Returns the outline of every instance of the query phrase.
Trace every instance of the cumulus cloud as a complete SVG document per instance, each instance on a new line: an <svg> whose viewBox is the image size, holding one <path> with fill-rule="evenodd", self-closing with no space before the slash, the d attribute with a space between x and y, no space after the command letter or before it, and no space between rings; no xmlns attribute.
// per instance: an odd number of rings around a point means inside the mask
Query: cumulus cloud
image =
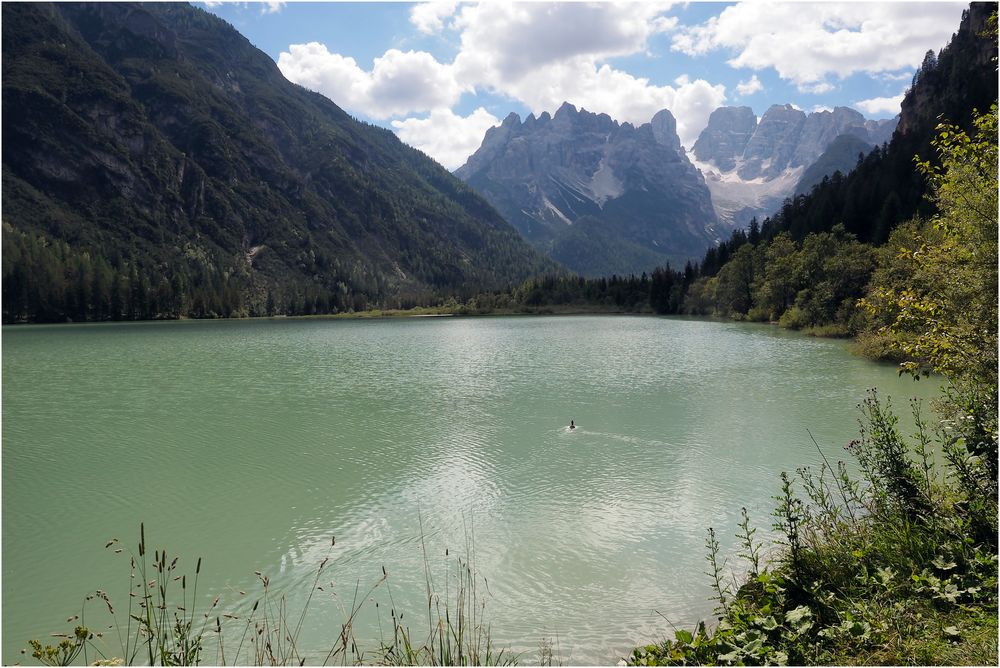
<svg viewBox="0 0 1000 668"><path fill-rule="evenodd" d="M753 75L750 80L741 82L736 86L736 91L739 96L748 96L763 90L763 85L756 75Z"/></svg>
<svg viewBox="0 0 1000 668"><path fill-rule="evenodd" d="M286 3L282 1L266 1L262 3L261 14L268 14L277 13L281 11Z"/></svg>
<svg viewBox="0 0 1000 668"><path fill-rule="evenodd" d="M445 20L451 17L455 12L458 3L450 0L433 0L429 2L422 2L415 5L410 11L410 21L419 31L425 34L432 34L442 31L445 25Z"/></svg>
<svg viewBox="0 0 1000 668"><path fill-rule="evenodd" d="M913 77L913 71L903 71L898 73L894 73L886 72L877 74L875 78L885 81L891 81L895 82L902 81L910 81Z"/></svg>
<svg viewBox="0 0 1000 668"><path fill-rule="evenodd" d="M901 92L899 95L892 97L881 97L868 99L855 102L854 106L869 115L887 114L891 116L900 113L901 104L905 94Z"/></svg>
<svg viewBox="0 0 1000 668"><path fill-rule="evenodd" d="M693 143L712 110L725 100L725 87L683 77L672 86L651 84L647 78L633 76L606 63L609 58L643 52L652 36L676 29L676 18L664 16L671 3L643 2L639 3L527 3L463 5L452 25L461 32L461 49L453 64L458 79L467 87L485 89L519 100L535 113L553 112L565 101L594 112L606 113L618 120L639 124L647 122L657 111L668 107L678 121L678 133L685 144Z"/></svg>
<svg viewBox="0 0 1000 668"><path fill-rule="evenodd" d="M632 3L552 3L483 3L463 6L454 21L455 28L461 31L461 50L455 62L459 76L478 83L500 87L506 82L518 80L535 69L579 57L600 61L609 57L632 54L645 50L649 37L674 28L677 19L663 16L671 3L657 2L636 2Z"/></svg>
<svg viewBox="0 0 1000 668"><path fill-rule="evenodd" d="M312 42L307 44L294 44L279 55L278 66L286 78L325 95L346 109L379 119L451 106L458 101L462 91L451 71L451 66L439 63L430 53L392 49L374 60L372 71L363 70L353 58L330 52L324 44Z"/></svg>
<svg viewBox="0 0 1000 668"><path fill-rule="evenodd" d="M464 164L467 158L478 149L487 130L499 123L499 119L487 111L483 107L479 107L468 116L463 117L454 113L449 109L435 109L425 119L413 118L392 121L392 125L402 141L430 155L449 170L454 170Z"/></svg>
<svg viewBox="0 0 1000 668"><path fill-rule="evenodd" d="M672 49L690 55L699 55L722 49L735 54L728 62L732 67L759 70L772 67L784 79L791 81L801 88L817 84L831 75L842 79L858 72L870 73L895 72L920 63L928 45L946 45L965 5L961 3L921 3L917 9L907 3L781 3L745 2L727 8L718 16L698 25L680 28L672 38Z"/></svg>

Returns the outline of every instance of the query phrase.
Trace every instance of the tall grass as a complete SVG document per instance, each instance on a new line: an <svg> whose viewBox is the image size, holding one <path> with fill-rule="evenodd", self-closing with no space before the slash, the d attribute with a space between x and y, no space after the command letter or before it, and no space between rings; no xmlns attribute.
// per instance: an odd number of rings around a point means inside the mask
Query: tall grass
<svg viewBox="0 0 1000 668"><path fill-rule="evenodd" d="M275 666L310 665L514 665L519 656L494 644L487 619L488 581L474 569L474 537L467 528L466 551L469 558L444 553L450 564L441 583L445 591L437 591L425 548L424 555L427 610L426 626L411 627L393 601L387 569L367 587L358 582L347 607L321 581L331 554L319 561L301 607L293 609L285 592L277 589L269 576L256 571L259 589L254 598L241 591L235 604L225 608L220 595L200 609L197 590L203 560L197 559L193 573L183 571L180 559L158 548L149 556L144 525L140 525L140 536L134 552L113 538L105 547L129 558L128 596L124 609L115 605L108 593L100 589L85 597L82 612L66 620L76 624L71 634L52 634L60 640L54 645L30 640L31 656L44 665L70 665L82 659L86 664L188 666L197 664ZM302 648L301 634L317 595L333 595L340 608L340 619L326 649ZM355 622L366 604L376 607L380 629L388 628L388 637L381 635L377 645L366 648L355 636ZM381 591L389 601L388 612L374 600ZM551 644L541 657L552 663Z"/></svg>

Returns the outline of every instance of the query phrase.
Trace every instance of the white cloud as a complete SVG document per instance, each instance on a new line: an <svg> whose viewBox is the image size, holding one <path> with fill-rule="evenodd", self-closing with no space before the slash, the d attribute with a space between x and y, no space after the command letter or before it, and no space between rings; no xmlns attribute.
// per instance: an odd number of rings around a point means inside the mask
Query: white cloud
<svg viewBox="0 0 1000 668"><path fill-rule="evenodd" d="M469 88L485 89L519 100L535 113L553 112L565 101L594 112L607 113L615 119L639 124L647 122L657 111L668 107L678 121L678 133L685 144L693 143L712 110L725 100L725 87L681 76L671 85L658 86L607 64L607 58L644 52L651 36L675 29L677 19L663 15L671 4L662 2L635 3L527 3L463 5L453 25L461 32L461 49L453 64L459 81Z"/></svg>
<svg viewBox="0 0 1000 668"><path fill-rule="evenodd" d="M834 108L824 105L814 105L811 111L812 113L827 112L832 112Z"/></svg>
<svg viewBox="0 0 1000 668"><path fill-rule="evenodd" d="M410 21L419 31L425 34L433 34L442 31L446 20L454 14L458 3L450 0L433 0L429 2L422 2L415 5L410 11Z"/></svg>
<svg viewBox="0 0 1000 668"><path fill-rule="evenodd" d="M805 93L816 94L822 94L827 93L835 89L834 85L828 82L820 82L813 84L801 84L798 86L798 90Z"/></svg>
<svg viewBox="0 0 1000 668"><path fill-rule="evenodd" d="M870 73L893 72L919 64L928 47L941 48L947 43L967 4L957 3L827 3L778 3L744 2L727 8L719 15L699 25L681 28L672 40L672 49L691 55L699 55L722 49L736 54L727 63L734 67L755 69L774 68L782 78L801 86L817 84L830 76L844 78L858 72Z"/></svg>
<svg viewBox="0 0 1000 668"><path fill-rule="evenodd" d="M372 71L364 71L352 58L329 52L325 45L312 42L307 44L294 44L279 55L278 66L286 78L325 95L348 110L379 119L450 106L457 102L462 92L451 71L451 66L438 63L430 53L390 49L382 57L374 59Z"/></svg>
<svg viewBox="0 0 1000 668"><path fill-rule="evenodd" d="M739 96L747 96L762 91L764 87L762 83L755 74L753 75L750 80L741 82L736 86L736 91Z"/></svg>
<svg viewBox="0 0 1000 668"><path fill-rule="evenodd" d="M869 115L886 114L891 116L900 113L901 103L904 97L904 93L901 93L894 97L882 97L863 100L855 102L854 106Z"/></svg>
<svg viewBox="0 0 1000 668"><path fill-rule="evenodd" d="M453 24L461 31L461 52L454 62L461 78L500 88L507 82L519 80L537 68L581 57L594 61L600 61L609 57L638 53L645 49L650 36L673 29L677 20L662 15L671 4L660 2L609 3L484 3L463 6Z"/></svg>
<svg viewBox="0 0 1000 668"><path fill-rule="evenodd" d="M203 4L209 8L217 8L223 4L223 0L203 0Z"/></svg>
<svg viewBox="0 0 1000 668"><path fill-rule="evenodd" d="M575 58L570 60L536 69L514 82L508 82L501 91L521 101L536 115L546 111L554 113L564 101L593 112L606 113L617 120L638 125L648 122L656 112L664 108L670 109L677 121L678 134L685 145L692 144L706 124L710 113L725 101L725 89L724 85L713 85L701 79L692 81L687 77L679 77L675 86L655 86L644 78L639 78L606 65L597 66L585 58Z"/></svg>
<svg viewBox="0 0 1000 668"><path fill-rule="evenodd" d="M286 3L282 1L266 1L262 3L261 14L268 14L277 13L281 11Z"/></svg>
<svg viewBox="0 0 1000 668"><path fill-rule="evenodd" d="M450 109L434 109L426 119L410 118L391 122L402 141L430 155L449 170L453 170L464 164L467 158L479 148L488 129L498 124L500 120L481 107L468 116L464 117L454 114Z"/></svg>

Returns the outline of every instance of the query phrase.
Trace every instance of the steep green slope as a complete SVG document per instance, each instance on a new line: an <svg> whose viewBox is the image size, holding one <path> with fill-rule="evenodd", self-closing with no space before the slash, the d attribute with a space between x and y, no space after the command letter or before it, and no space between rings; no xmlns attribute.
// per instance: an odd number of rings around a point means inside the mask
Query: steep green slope
<svg viewBox="0 0 1000 668"><path fill-rule="evenodd" d="M329 100L284 80L273 61L220 19L184 4L3 4L3 188L5 321L294 313L405 304L440 293L465 294L480 288L505 286L555 266L530 249L485 201L423 154L400 143L391 132L355 121Z"/></svg>

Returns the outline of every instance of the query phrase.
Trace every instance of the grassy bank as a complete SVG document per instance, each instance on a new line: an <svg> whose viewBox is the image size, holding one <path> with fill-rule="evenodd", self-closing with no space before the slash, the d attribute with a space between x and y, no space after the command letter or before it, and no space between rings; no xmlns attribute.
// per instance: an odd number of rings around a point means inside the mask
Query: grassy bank
<svg viewBox="0 0 1000 668"><path fill-rule="evenodd" d="M611 305L595 304L559 304L540 306L481 307L467 303L461 304L452 303L444 305L420 307L405 309L375 309L326 315L288 316L297 319L374 319L412 317L486 316L553 315L651 315L652 311L648 309L628 309Z"/></svg>

